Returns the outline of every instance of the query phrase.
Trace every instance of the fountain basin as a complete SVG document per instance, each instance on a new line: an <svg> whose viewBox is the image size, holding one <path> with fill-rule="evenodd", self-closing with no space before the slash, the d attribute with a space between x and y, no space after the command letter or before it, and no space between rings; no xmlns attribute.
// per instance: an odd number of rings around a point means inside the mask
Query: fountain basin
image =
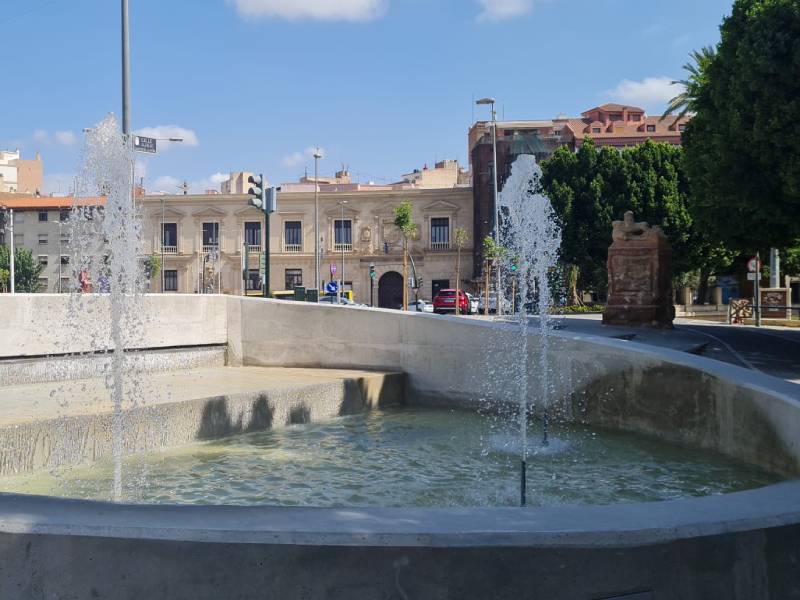
<svg viewBox="0 0 800 600"><path fill-rule="evenodd" d="M589 507L396 509L133 506L9 495L0 497L0 565L0 597L85 596L171 598L267 597L390 598L661 598L792 598L800 594L800 483L793 481L749 491L676 501ZM700 357L560 331L551 336L554 408L582 423L645 434L691 448L713 450L791 479L800 473L800 396L796 385ZM489 375L482 349L494 338L505 344L505 326L447 317L207 296L195 307L184 297L150 298L146 301L163 321L152 347L171 347L167 325L172 317L199 324L210 316L216 339L225 337L229 365L384 369L406 373L405 400L410 405L473 407L481 404L480 382ZM0 356L58 353L58 345L44 333L27 338L25 351L15 355L4 321L0 323ZM47 311L35 312L36 303L57 307L58 297L29 298L34 307L24 325L29 331L50 332ZM182 343L204 344L200 325L180 331ZM0 298L0 309L11 308L16 299ZM531 355L536 356L536 338L531 336Z"/></svg>

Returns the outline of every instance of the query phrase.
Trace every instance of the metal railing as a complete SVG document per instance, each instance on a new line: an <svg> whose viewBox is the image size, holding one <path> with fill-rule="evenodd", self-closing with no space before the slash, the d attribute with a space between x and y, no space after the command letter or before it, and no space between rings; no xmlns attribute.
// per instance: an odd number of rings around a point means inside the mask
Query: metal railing
<svg viewBox="0 0 800 600"><path fill-rule="evenodd" d="M302 245L300 244L285 244L284 247L284 252L289 253L301 253L302 251Z"/></svg>
<svg viewBox="0 0 800 600"><path fill-rule="evenodd" d="M170 246L166 245L162 246L162 252L165 254L178 254L178 249L176 245Z"/></svg>
<svg viewBox="0 0 800 600"><path fill-rule="evenodd" d="M352 243L347 244L343 244L335 243L334 246L334 251L337 252L352 252L353 247Z"/></svg>
<svg viewBox="0 0 800 600"><path fill-rule="evenodd" d="M262 252L261 251L261 245L259 244L250 244L249 243L248 248L249 253L253 254Z"/></svg>
<svg viewBox="0 0 800 600"><path fill-rule="evenodd" d="M202 247L202 252L206 254L216 251L218 251L219 247L217 244L207 245L204 244Z"/></svg>
<svg viewBox="0 0 800 600"><path fill-rule="evenodd" d="M430 251L450 251L450 241L446 242L432 242L430 245Z"/></svg>

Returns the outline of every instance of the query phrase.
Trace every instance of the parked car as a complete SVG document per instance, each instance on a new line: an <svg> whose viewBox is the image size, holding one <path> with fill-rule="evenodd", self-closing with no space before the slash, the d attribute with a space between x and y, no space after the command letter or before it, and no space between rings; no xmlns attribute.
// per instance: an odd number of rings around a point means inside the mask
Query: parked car
<svg viewBox="0 0 800 600"><path fill-rule="evenodd" d="M433 304L433 308L434 312L440 314L450 312L455 312L456 306L456 289L445 289L440 291L434 299ZM458 297L458 301L459 311L464 314L471 314L471 309L470 302L468 296L463 290L459 290Z"/></svg>
<svg viewBox="0 0 800 600"><path fill-rule="evenodd" d="M408 311L415 312L433 313L434 309L433 304L424 300L419 300L414 302L410 302L408 306Z"/></svg>
<svg viewBox="0 0 800 600"><path fill-rule="evenodd" d="M497 313L497 296L496 292L490 291L489 296L489 302L488 304L490 313ZM482 315L484 313L486 301L486 296L484 292L479 295L479 311ZM511 305L510 301L503 297L501 301L502 305L503 313L508 314L511 312Z"/></svg>
<svg viewBox="0 0 800 600"><path fill-rule="evenodd" d="M354 306L358 306L354 302L343 296L337 300L337 295L327 295L319 298L319 303L325 303L333 305Z"/></svg>

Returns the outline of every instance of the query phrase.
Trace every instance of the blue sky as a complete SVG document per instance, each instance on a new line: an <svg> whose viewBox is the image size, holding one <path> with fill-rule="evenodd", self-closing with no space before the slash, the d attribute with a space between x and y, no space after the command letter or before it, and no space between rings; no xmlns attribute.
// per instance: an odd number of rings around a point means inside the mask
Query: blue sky
<svg viewBox="0 0 800 600"><path fill-rule="evenodd" d="M131 0L134 129L187 137L187 144L163 149L156 157L144 159L139 168L147 189L168 191L184 179L196 190L217 186L221 175L233 170L262 170L271 182L292 181L313 165L308 149L318 144L325 152L320 171L328 175L345 163L360 181L396 181L401 174L443 158L456 158L466 164L466 133L473 119L486 118L486 107L472 107L473 98L496 96L501 119L549 118L561 113L575 115L604 101L618 101L640 105L652 113L660 112L675 90L666 83L681 76L689 51L718 41L721 18L730 11L730 0L345 0ZM100 121L107 112L120 112L119 2L115 0L3 0L0 6L0 37L5 55L0 97L0 149L21 149L27 159L39 150L45 159L46 191L66 192L79 162L82 129Z"/></svg>

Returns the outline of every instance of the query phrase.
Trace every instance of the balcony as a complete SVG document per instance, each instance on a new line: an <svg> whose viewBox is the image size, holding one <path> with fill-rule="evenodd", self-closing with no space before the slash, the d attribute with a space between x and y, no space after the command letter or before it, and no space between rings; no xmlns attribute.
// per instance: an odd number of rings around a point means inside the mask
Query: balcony
<svg viewBox="0 0 800 600"><path fill-rule="evenodd" d="M334 252L352 252L353 248L352 243L343 244L335 243L334 246Z"/></svg>
<svg viewBox="0 0 800 600"><path fill-rule="evenodd" d="M163 254L178 254L178 250L177 246L169 246L166 245L162 246L161 250Z"/></svg>
<svg viewBox="0 0 800 600"><path fill-rule="evenodd" d="M248 250L250 254L255 254L259 253L263 250L262 249L260 244L249 244L248 246Z"/></svg>
<svg viewBox="0 0 800 600"><path fill-rule="evenodd" d="M301 253L302 251L302 245L300 244L285 244L284 247L284 252L287 253Z"/></svg>
<svg viewBox="0 0 800 600"><path fill-rule="evenodd" d="M219 246L217 244L213 244L209 245L204 244L202 247L202 252L205 254L209 254L213 252L217 252L219 250Z"/></svg>
<svg viewBox="0 0 800 600"><path fill-rule="evenodd" d="M430 250L435 252L438 251L450 251L450 242L448 241L446 242L432 242L430 246Z"/></svg>

